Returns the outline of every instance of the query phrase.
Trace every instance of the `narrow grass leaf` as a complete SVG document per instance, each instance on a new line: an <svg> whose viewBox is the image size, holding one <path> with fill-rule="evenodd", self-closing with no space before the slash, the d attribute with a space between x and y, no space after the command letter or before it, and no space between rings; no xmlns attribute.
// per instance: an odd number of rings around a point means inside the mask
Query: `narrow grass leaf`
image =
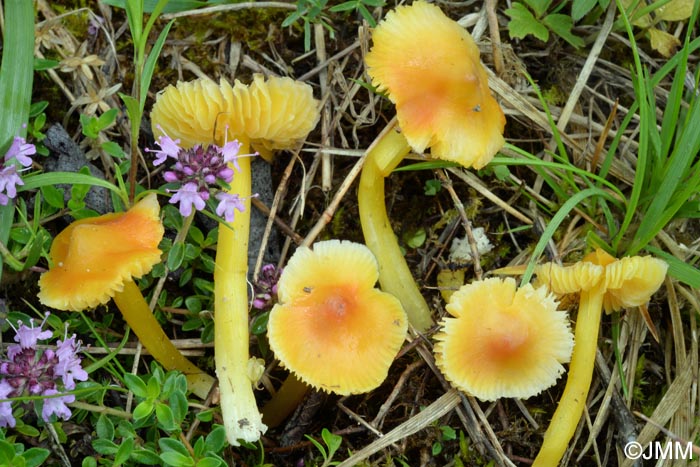
<svg viewBox="0 0 700 467"><path fill-rule="evenodd" d="M668 275L695 289L700 288L700 269L693 266L658 248L651 246L647 246L646 250L665 261L669 264Z"/></svg>
<svg viewBox="0 0 700 467"><path fill-rule="evenodd" d="M0 65L0 130L0 152L4 154L15 135L26 133L22 126L27 123L29 112L33 80L34 14L33 2L25 0L9 0L4 3L5 32L3 42L2 61ZM14 205L11 201L4 206L0 206L0 242L6 245L8 240L13 219ZM3 264L0 260L0 279L2 275Z"/></svg>

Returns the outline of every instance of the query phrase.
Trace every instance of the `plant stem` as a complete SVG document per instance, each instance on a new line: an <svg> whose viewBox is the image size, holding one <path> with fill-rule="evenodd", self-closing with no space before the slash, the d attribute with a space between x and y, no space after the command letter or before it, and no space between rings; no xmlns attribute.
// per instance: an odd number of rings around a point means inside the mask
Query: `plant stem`
<svg viewBox="0 0 700 467"><path fill-rule="evenodd" d="M298 379L295 375L290 373L280 388L264 406L262 410L263 421L270 427L275 427L281 424L299 405L310 389L308 385Z"/></svg>
<svg viewBox="0 0 700 467"><path fill-rule="evenodd" d="M384 180L409 152L410 148L405 138L395 130L392 129L383 133L368 151L360 180L358 196L360 218L366 244L375 256L379 266L379 280L382 289L398 298L407 313L409 323L419 332L425 332L433 323L429 308L420 292L403 256L387 215L384 192Z"/></svg>
<svg viewBox="0 0 700 467"><path fill-rule="evenodd" d="M184 373L187 379L189 389L200 398L205 399L215 383L215 379L204 372L186 358L181 353L172 343L162 329L145 300L139 288L131 279L124 283L123 291L115 293L113 298L127 323L137 336L143 345L154 358L167 370L178 370Z"/></svg>
<svg viewBox="0 0 700 467"><path fill-rule="evenodd" d="M234 174L229 193L237 194L245 204L245 211L236 214L233 222L220 225L214 274L215 292L215 348L216 370L219 381L222 414L228 440L231 445L238 446L241 439L248 442L256 442L266 430L253 393L253 384L248 371L249 359L249 324L248 313L249 305L247 279L251 184L251 157L242 157L238 159L240 170ZM247 154L249 150L248 143L241 142L240 154Z"/></svg>
<svg viewBox="0 0 700 467"><path fill-rule="evenodd" d="M575 431L584 409L591 383L596 354L598 337L604 294L604 284L600 285L589 290L581 292L580 303L575 330L575 343L570 365L566 387L547 430L539 453L534 462L532 467L553 467L558 465Z"/></svg>

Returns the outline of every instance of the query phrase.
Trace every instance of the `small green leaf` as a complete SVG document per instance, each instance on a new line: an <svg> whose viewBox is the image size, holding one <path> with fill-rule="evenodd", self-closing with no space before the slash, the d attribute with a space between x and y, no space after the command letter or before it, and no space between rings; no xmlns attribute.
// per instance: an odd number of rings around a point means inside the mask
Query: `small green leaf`
<svg viewBox="0 0 700 467"><path fill-rule="evenodd" d="M216 425L214 429L206 436L205 441L206 449L211 452L217 453L221 451L225 446L227 442L225 429L223 425Z"/></svg>
<svg viewBox="0 0 700 467"><path fill-rule="evenodd" d="M176 452L181 454L185 456L189 456L189 452L182 443L181 441L175 439L169 438L162 438L157 441L162 451L167 452Z"/></svg>
<svg viewBox="0 0 700 467"><path fill-rule="evenodd" d="M321 433L322 438L327 446L328 448L328 459L332 458L340 446L342 442L342 437L331 432L328 429L324 428Z"/></svg>
<svg viewBox="0 0 700 467"><path fill-rule="evenodd" d="M528 35L532 35L545 43L549 38L549 30L535 18L529 10L523 5L519 3L513 3L512 7L504 11L511 19L508 24L508 30L511 38L522 39Z"/></svg>
<svg viewBox="0 0 700 467"><path fill-rule="evenodd" d="M171 395L169 400L170 406L176 425L180 425L184 420L187 414L188 404L187 399L183 392L179 391L174 391Z"/></svg>
<svg viewBox="0 0 700 467"><path fill-rule="evenodd" d="M255 317L251 326L251 333L254 335L261 335L265 333L267 329L267 326L269 318L269 312L264 312Z"/></svg>
<svg viewBox="0 0 700 467"><path fill-rule="evenodd" d="M119 447L115 455L114 460L114 465L120 465L126 463L130 456L133 450L134 446L134 438L124 438Z"/></svg>
<svg viewBox="0 0 700 467"><path fill-rule="evenodd" d="M435 179L426 180L424 188L424 194L427 196L434 196L442 189L442 185L440 181Z"/></svg>
<svg viewBox="0 0 700 467"><path fill-rule="evenodd" d="M118 447L113 441L104 439L94 439L92 442L92 446L94 450L100 454L108 456L114 455L118 451Z"/></svg>
<svg viewBox="0 0 700 467"><path fill-rule="evenodd" d="M151 450L145 449L134 449L131 454L131 460L135 461L139 465L156 465L160 464L160 458L157 453Z"/></svg>
<svg viewBox="0 0 700 467"><path fill-rule="evenodd" d="M574 21L578 21L591 11L598 3L598 0L573 0L572 5L572 12L571 16Z"/></svg>
<svg viewBox="0 0 700 467"><path fill-rule="evenodd" d="M126 154L120 145L116 143L111 141L103 142L100 147L108 154L119 159L123 159L126 158Z"/></svg>
<svg viewBox="0 0 700 467"><path fill-rule="evenodd" d="M535 13L535 14L540 19L547 11L553 0L523 0Z"/></svg>
<svg viewBox="0 0 700 467"><path fill-rule="evenodd" d="M155 408L156 417L158 421L165 431L171 432L177 430L177 426L174 418L172 409L167 405L163 403L156 403Z"/></svg>
<svg viewBox="0 0 700 467"><path fill-rule="evenodd" d="M168 253L167 262L168 268L172 271L177 270L182 264L185 258L185 254L186 250L184 242L176 242L172 247Z"/></svg>
<svg viewBox="0 0 700 467"><path fill-rule="evenodd" d="M219 459L214 458L210 457L206 457L201 459L197 462L196 467L218 467L224 465Z"/></svg>
<svg viewBox="0 0 700 467"><path fill-rule="evenodd" d="M194 461L190 456L181 454L177 452L165 452L160 454L161 460L167 465L173 467L188 467L196 465Z"/></svg>
<svg viewBox="0 0 700 467"><path fill-rule="evenodd" d="M25 451L22 455L26 463L25 462L26 467L37 467L41 465L49 457L50 451L46 449L40 448L30 448Z"/></svg>
<svg viewBox="0 0 700 467"><path fill-rule="evenodd" d="M543 19L544 24L556 34L576 48L582 48L585 44L584 40L572 33L573 21L570 16L562 14L550 14Z"/></svg>
<svg viewBox="0 0 700 467"><path fill-rule="evenodd" d="M97 462L95 458L91 456L87 457L85 457L82 461L81 466L84 467L97 467Z"/></svg>
<svg viewBox="0 0 700 467"><path fill-rule="evenodd" d="M147 399L138 404L135 408L132 414L135 421L139 421L149 417L154 410L154 402Z"/></svg>
<svg viewBox="0 0 700 467"><path fill-rule="evenodd" d="M43 198L47 203L50 206L57 209L63 209L65 205L64 202L64 195L62 191L52 185L47 185L40 188Z"/></svg>
<svg viewBox="0 0 700 467"><path fill-rule="evenodd" d="M104 414L101 414L98 419L95 426L96 432L99 439L113 440L115 431L113 422Z"/></svg>
<svg viewBox="0 0 700 467"><path fill-rule="evenodd" d="M144 398L148 397L148 393L147 389L146 384L143 379L136 375L127 372L124 376L124 382L128 389L132 392L138 397Z"/></svg>

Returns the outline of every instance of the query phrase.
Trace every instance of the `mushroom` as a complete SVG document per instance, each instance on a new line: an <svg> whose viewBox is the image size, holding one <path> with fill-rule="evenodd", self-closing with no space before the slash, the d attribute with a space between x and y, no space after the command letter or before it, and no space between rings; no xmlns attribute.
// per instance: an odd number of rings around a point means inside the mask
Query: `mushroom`
<svg viewBox="0 0 700 467"><path fill-rule="evenodd" d="M573 337L565 312L557 310L558 303L545 286L534 288L530 283L517 289L514 279L490 278L465 285L452 295L446 309L451 316L442 320L442 330L434 337L438 341L435 347L436 362L447 379L456 387L482 400L495 400L502 397L528 398L553 385L564 370L562 364L569 361L573 346Z"/></svg>
<svg viewBox="0 0 700 467"><path fill-rule="evenodd" d="M366 246L348 241L330 240L316 243L312 249L300 247L289 261L278 283L279 303L274 306L269 317L267 334L271 348L282 364L308 385L330 392L346 395L368 392L379 386L386 377L390 366L406 337L407 319L400 302L393 296L374 288L378 278L378 268L375 258Z"/></svg>
<svg viewBox="0 0 700 467"><path fill-rule="evenodd" d="M649 256L641 257L637 256L616 259L601 249L597 249L583 258L581 262L568 266L561 266L551 263L537 266L535 270L539 282L547 285L554 292L560 294L580 292L580 300L575 329L575 344L571 360L568 379L562 396L544 436L543 444L533 466L550 467L558 464L572 437L583 412L592 378L602 309L609 313L625 308L645 305L663 282L669 265L663 261Z"/></svg>
<svg viewBox="0 0 700 467"><path fill-rule="evenodd" d="M51 264L49 271L40 276L38 298L42 304L61 310L79 311L107 303L112 297L125 320L151 355L168 370L180 370L187 376L189 389L199 397L206 398L215 380L184 357L171 342L153 315L140 290L133 280L149 272L154 265L160 262L161 252L157 247L165 232L159 217L159 207L156 194L149 194L126 212L109 214L75 221L54 238L50 251Z"/></svg>
<svg viewBox="0 0 700 467"><path fill-rule="evenodd" d="M400 134L392 127L383 132L367 153L358 193L361 222L366 242L379 261L381 287L400 299L409 317L409 322L419 331L425 331L432 323L430 312L404 260L387 217L384 202L384 180L412 148L419 153L430 147L433 157L457 162L466 167L481 168L487 164L504 143L503 134L505 123L503 112L489 91L486 72L479 59L479 51L469 33L443 13L438 7L423 1L417 1L410 6L398 6L373 31L373 46L365 59L372 82L379 91L386 91L390 100L395 103Z"/></svg>
<svg viewBox="0 0 700 467"><path fill-rule="evenodd" d="M304 138L317 122L319 117L319 102L313 98L312 89L307 85L288 78L269 78L266 82L262 76L256 75L251 86L246 86L237 81L232 86L222 79L216 90L209 84L169 87L158 98L151 115L153 127L160 126L168 135L184 142L198 139L198 143L215 142L222 146L225 138L238 140L241 144L240 154L249 152L251 144L263 154L269 155L272 149L290 148ZM240 445L240 440L254 443L267 428L257 407L252 387L260 373L259 362L249 356L248 310L249 306L247 279L251 184L250 158L244 157L237 160L236 172L228 192L236 195L245 203L245 210L229 223L223 223L219 230L214 278L215 284L215 355L223 418L228 440L234 446ZM202 95L190 96L177 89L199 90Z"/></svg>

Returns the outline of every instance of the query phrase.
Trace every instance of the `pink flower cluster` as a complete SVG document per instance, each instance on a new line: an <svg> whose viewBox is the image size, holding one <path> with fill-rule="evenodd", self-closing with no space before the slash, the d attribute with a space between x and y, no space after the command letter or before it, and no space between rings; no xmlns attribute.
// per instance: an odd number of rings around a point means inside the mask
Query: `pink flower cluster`
<svg viewBox="0 0 700 467"><path fill-rule="evenodd" d="M81 359L78 355L80 344L76 342L75 335L58 342L55 350L47 349L41 350L37 348L38 341L52 338L52 331L42 329L45 321L36 328L32 319L29 326L19 323L14 340L18 343L7 346L7 359L0 360L0 400L28 395L33 396L39 395L44 396L41 412L44 422L50 422L53 415L65 420L70 418L71 412L67 404L75 401L75 396L64 392L75 389L77 381L85 381L89 377L81 365ZM14 427L16 422L12 412L12 401L0 401L0 427Z"/></svg>
<svg viewBox="0 0 700 467"><path fill-rule="evenodd" d="M174 193L169 202L173 204L179 204L179 212L186 217L192 214L193 210L202 211L210 197L211 190L217 190L215 198L219 201L216 208L216 213L228 222L233 222L236 210L243 212L245 208L243 201L238 195L224 192L219 188L228 184L233 180L234 172L230 165L238 168L237 159L249 155L239 156L240 144L236 141L227 142L222 148L213 144L206 147L199 144L189 149L184 149L179 146L180 140L174 140L165 134L158 138L157 145L161 148L157 150L146 150L155 154L156 158L153 162L156 166L164 163L169 159L174 159L174 164L163 174L166 182L179 184L181 188L174 190L168 190Z"/></svg>

